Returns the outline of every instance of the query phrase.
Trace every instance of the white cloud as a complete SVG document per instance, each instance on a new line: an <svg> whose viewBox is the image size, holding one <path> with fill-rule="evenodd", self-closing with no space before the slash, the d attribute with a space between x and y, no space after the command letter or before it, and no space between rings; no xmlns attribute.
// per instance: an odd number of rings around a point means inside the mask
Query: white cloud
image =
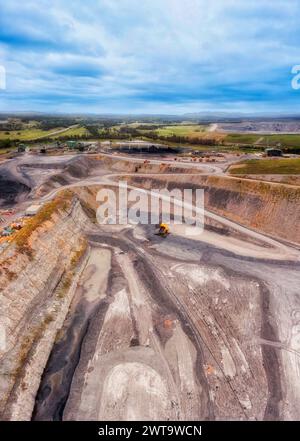
<svg viewBox="0 0 300 441"><path fill-rule="evenodd" d="M100 0L88 3L77 0L70 2L61 0L19 3L15 0L8 2L0 0L0 5L3 9L0 21L0 36L3 42L0 46L0 55L8 73L8 89L4 99L8 107L10 98L15 102L23 100L28 107L36 101L54 106L74 101L74 110L81 107L87 110L89 96L93 107L99 111L108 111L110 96L114 107L116 97L120 98L119 107L125 108L175 109L226 107L231 104L249 108L265 101L265 106L275 106L282 102L282 96L289 81L290 66L299 63L299 42L297 16L299 5L298 0L275 1L216 0L210 3L205 0L138 0ZM291 91L286 91L288 106Z"/></svg>

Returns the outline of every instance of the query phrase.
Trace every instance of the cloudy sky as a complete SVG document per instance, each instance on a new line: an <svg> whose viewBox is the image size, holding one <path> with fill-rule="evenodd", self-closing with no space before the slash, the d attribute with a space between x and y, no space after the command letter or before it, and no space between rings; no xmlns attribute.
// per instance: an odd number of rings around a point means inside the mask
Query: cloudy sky
<svg viewBox="0 0 300 441"><path fill-rule="evenodd" d="M6 90L0 90L0 111L32 110L37 111L106 113L175 113L212 111L300 113L300 90L293 90L291 86L291 68L300 63L300 0L96 0L90 1L68 0L0 0L0 64L6 69Z"/></svg>

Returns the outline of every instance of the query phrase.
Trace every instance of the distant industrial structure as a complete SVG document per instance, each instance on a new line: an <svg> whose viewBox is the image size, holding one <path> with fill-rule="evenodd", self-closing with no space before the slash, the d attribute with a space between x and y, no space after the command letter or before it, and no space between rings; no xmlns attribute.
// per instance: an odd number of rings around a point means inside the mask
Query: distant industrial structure
<svg viewBox="0 0 300 441"><path fill-rule="evenodd" d="M70 149L74 149L78 148L79 144L78 142L73 140L70 140L66 142L67 147Z"/></svg>
<svg viewBox="0 0 300 441"><path fill-rule="evenodd" d="M25 144L21 143L22 144L19 144L17 149L19 153L26 152L24 151L28 150L29 147Z"/></svg>
<svg viewBox="0 0 300 441"><path fill-rule="evenodd" d="M176 147L172 147L164 145L145 142L146 141L130 141L126 142L115 143L113 150L122 152L131 153L146 153L151 154L172 153L177 153L181 150Z"/></svg>
<svg viewBox="0 0 300 441"><path fill-rule="evenodd" d="M283 155L283 153L281 149L277 148L269 148L265 149L265 152L267 156L272 157L278 157Z"/></svg>
<svg viewBox="0 0 300 441"><path fill-rule="evenodd" d="M98 147L98 143L92 142L87 142L81 141L71 140L66 142L67 148L71 150L78 150L79 152L88 151L96 151L97 147Z"/></svg>

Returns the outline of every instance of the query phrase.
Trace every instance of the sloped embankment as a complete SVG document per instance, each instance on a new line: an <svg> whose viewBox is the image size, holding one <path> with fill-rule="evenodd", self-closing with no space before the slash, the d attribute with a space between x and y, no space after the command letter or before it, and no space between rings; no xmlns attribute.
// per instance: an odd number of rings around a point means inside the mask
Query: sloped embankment
<svg viewBox="0 0 300 441"><path fill-rule="evenodd" d="M88 245L83 232L89 221L78 196L70 192L63 192L54 200L46 204L42 209L16 236L13 242L0 256L0 303L1 307L0 318L1 334L0 359L0 419L30 419L35 397L45 365L54 342L57 331L61 327L69 308L87 252Z"/></svg>
<svg viewBox="0 0 300 441"><path fill-rule="evenodd" d="M104 174L117 173L138 173L153 174L196 173L192 168L181 167L176 164L156 163L151 163L141 160L127 160L123 158L116 158L98 154L87 156L81 155L74 157L67 161L57 162L55 164L41 163L23 166L27 170L31 168L44 170L44 172L48 170L53 172L48 177L44 179L42 183L38 184L36 191L36 196L41 196L46 194L52 190L95 175L100 176ZM53 173L57 168L57 172Z"/></svg>
<svg viewBox="0 0 300 441"><path fill-rule="evenodd" d="M174 161L174 165L169 163L150 162L146 160L140 160L132 158L128 159L116 157L102 155L98 155L93 159L97 160L95 161L94 166L97 161L102 164L105 168L114 172L119 172L154 174L159 174L163 173L168 174L179 173L190 174L199 173L201 169L196 170L190 167L186 167L175 162Z"/></svg>
<svg viewBox="0 0 300 441"><path fill-rule="evenodd" d="M88 177L92 173L94 168L97 164L92 158L86 156L81 155L71 158L70 160L59 162L53 164L43 163L34 164L34 166L30 165L26 165L26 168L31 167L38 169L49 171L58 170L54 174L52 173L40 184L38 186L36 190L36 195L39 196L43 195L54 189L62 186L67 185L79 179L83 179Z"/></svg>
<svg viewBox="0 0 300 441"><path fill-rule="evenodd" d="M293 242L300 243L300 189L295 186L291 186L278 183L271 183L247 180L223 176L198 176L196 175L188 177L179 175L173 178L163 176L158 178L142 177L127 177L131 183L148 189L166 187L169 189L176 188L203 188L205 191L205 208L229 219L265 233Z"/></svg>
<svg viewBox="0 0 300 441"><path fill-rule="evenodd" d="M0 206L13 206L16 202L20 201L26 197L30 193L30 188L26 185L22 183L17 181L4 179L0 176Z"/></svg>

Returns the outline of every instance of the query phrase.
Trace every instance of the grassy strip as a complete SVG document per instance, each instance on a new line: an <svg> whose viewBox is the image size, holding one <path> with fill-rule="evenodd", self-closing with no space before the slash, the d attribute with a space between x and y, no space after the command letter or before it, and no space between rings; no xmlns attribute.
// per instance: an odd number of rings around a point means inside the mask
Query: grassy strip
<svg viewBox="0 0 300 441"><path fill-rule="evenodd" d="M161 136L169 136L173 135L182 136L188 136L193 137L198 136L204 133L206 133L206 127L202 125L177 125L173 126L167 126L157 129L156 128L156 133Z"/></svg>
<svg viewBox="0 0 300 441"><path fill-rule="evenodd" d="M245 180L237 175L232 178L214 175L210 175L206 180L207 184L210 186L240 193L246 197L251 194L254 194L268 199L274 201L285 199L288 201L300 201L300 188L291 188L281 183L270 183L265 181Z"/></svg>
<svg viewBox="0 0 300 441"><path fill-rule="evenodd" d="M40 129L25 129L17 131L0 131L0 139L2 140L6 139L15 140L25 141L28 140L32 140L41 136L45 136L49 135L49 136L54 132L63 129L58 127L59 128L48 130L48 131Z"/></svg>
<svg viewBox="0 0 300 441"><path fill-rule="evenodd" d="M254 134L237 134L234 133L226 135L225 141L227 142L234 143L238 143L253 144L263 137L262 135Z"/></svg>
<svg viewBox="0 0 300 441"><path fill-rule="evenodd" d="M287 158L285 159L254 159L246 161L242 163L236 164L230 167L229 170L230 174L300 174L300 159L296 158Z"/></svg>
<svg viewBox="0 0 300 441"><path fill-rule="evenodd" d="M48 130L36 129L27 129L11 131L4 131L0 130L0 140L7 140L24 142L25 141L32 141L37 140L41 137L40 141L43 141L44 138L59 139L66 136L70 137L75 136L88 136L89 134L88 130L84 127L76 127L66 128L58 127L53 129ZM55 132L59 131L62 130L62 132L56 134Z"/></svg>
<svg viewBox="0 0 300 441"><path fill-rule="evenodd" d="M65 130L65 131L55 135L51 135L51 133L49 133L49 138L54 139L59 139L66 136L70 137L75 136L88 136L90 135L88 131L85 127L75 127L77 128L72 128Z"/></svg>

